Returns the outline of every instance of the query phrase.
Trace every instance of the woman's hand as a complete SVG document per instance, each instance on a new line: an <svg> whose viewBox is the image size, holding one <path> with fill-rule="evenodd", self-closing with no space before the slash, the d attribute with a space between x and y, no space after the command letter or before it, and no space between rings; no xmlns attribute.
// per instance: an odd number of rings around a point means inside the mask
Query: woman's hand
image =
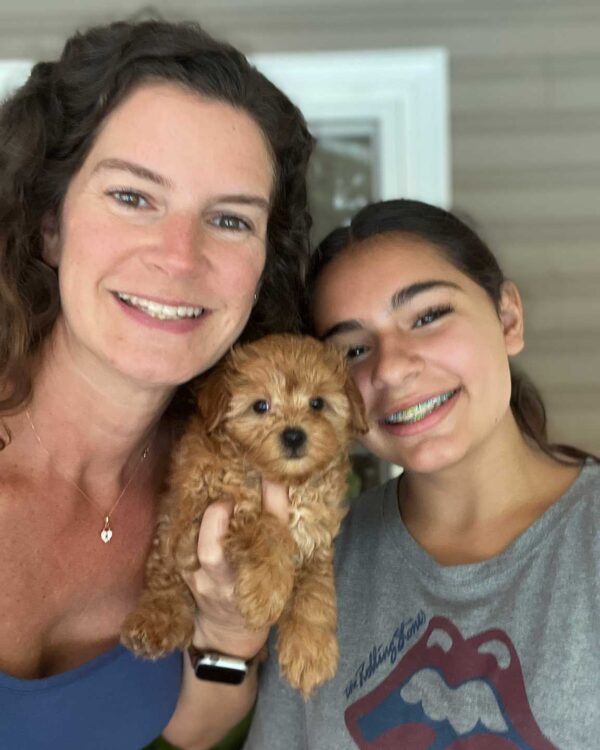
<svg viewBox="0 0 600 750"><path fill-rule="evenodd" d="M201 649L213 649L219 652L248 659L256 655L265 643L268 635L268 627L257 630L248 629L236 605L234 594L235 574L224 555L223 542L233 510L233 503L229 501L220 501L210 505L206 510L201 523L198 541L199 570L187 578L198 607L194 645ZM287 487L262 480L262 495L263 511L274 515L284 524L288 523L289 508Z"/></svg>

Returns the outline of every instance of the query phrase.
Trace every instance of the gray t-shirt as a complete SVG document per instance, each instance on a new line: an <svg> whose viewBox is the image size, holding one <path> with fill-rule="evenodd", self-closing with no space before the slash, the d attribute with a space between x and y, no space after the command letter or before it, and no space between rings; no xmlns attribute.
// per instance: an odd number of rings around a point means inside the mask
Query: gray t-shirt
<svg viewBox="0 0 600 750"><path fill-rule="evenodd" d="M397 508L397 479L355 500L337 541L336 560L340 665L336 678L317 690L306 705L299 694L279 679L275 658L264 666L255 716L245 750L349 750L357 748L375 750L596 750L600 745L600 466L588 462L568 492L497 557L475 564L441 567L408 534Z"/></svg>

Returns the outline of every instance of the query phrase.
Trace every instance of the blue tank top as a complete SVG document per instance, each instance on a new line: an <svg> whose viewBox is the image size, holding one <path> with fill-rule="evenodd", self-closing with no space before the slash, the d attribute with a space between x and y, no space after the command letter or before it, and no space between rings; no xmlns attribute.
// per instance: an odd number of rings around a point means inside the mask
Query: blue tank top
<svg viewBox="0 0 600 750"><path fill-rule="evenodd" d="M140 750L160 734L168 722L176 705L182 678L182 657L179 651L153 662L136 658L120 644L109 651L70 671L41 679L21 679L0 673L0 750Z"/></svg>

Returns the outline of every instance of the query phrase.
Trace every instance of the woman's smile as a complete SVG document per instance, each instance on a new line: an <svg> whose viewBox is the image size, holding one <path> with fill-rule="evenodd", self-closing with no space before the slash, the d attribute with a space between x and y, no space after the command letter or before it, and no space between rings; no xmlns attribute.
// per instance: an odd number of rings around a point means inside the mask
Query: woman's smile
<svg viewBox="0 0 600 750"><path fill-rule="evenodd" d="M179 303L169 304L136 295L127 294L122 292L115 292L116 296L127 305L141 310L151 317L163 320L174 320L186 318L198 318L203 312L205 308L198 306L193 306L183 303Z"/></svg>
<svg viewBox="0 0 600 750"><path fill-rule="evenodd" d="M183 304L167 304L141 297L117 292L113 296L121 309L130 319L150 328L174 334L184 334L193 331L201 326L206 318L210 315L210 310L203 307L192 306Z"/></svg>

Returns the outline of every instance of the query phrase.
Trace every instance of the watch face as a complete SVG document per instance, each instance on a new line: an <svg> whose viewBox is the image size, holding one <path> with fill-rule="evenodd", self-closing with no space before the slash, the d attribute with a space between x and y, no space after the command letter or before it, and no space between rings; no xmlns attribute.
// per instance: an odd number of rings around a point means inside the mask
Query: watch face
<svg viewBox="0 0 600 750"><path fill-rule="evenodd" d="M194 658L193 663L193 667L197 678L204 680L224 683L229 684L240 684L244 679L248 671L246 663L242 660L213 654L201 654Z"/></svg>

